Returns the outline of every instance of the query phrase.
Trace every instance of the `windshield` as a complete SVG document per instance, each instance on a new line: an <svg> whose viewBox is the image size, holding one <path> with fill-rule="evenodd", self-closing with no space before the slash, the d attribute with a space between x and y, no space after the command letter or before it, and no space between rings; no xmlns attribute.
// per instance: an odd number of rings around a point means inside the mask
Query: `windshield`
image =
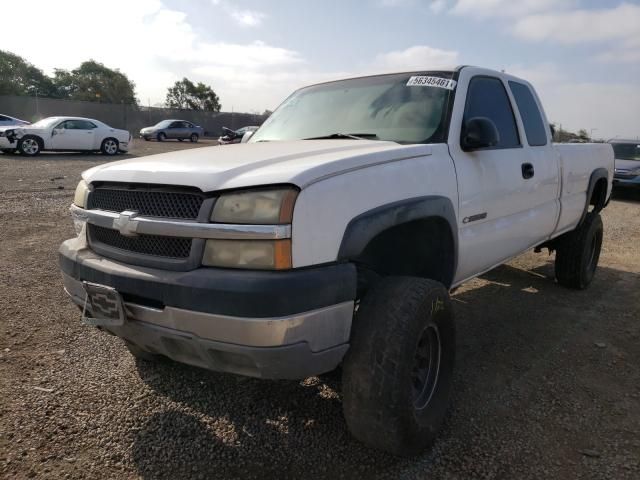
<svg viewBox="0 0 640 480"><path fill-rule="evenodd" d="M154 127L159 128L167 128L172 122L172 120L165 120L156 124Z"/></svg>
<svg viewBox="0 0 640 480"><path fill-rule="evenodd" d="M611 143L614 150L614 155L616 159L625 160L631 160L640 161L640 141L638 144L632 143Z"/></svg>
<svg viewBox="0 0 640 480"><path fill-rule="evenodd" d="M294 93L272 114L252 137L250 142L306 139L331 136L337 134L361 136L368 139L386 140L401 143L434 143L445 142L448 112L453 101L453 89L455 85L451 72L429 72L425 73L410 73L374 76L327 83L304 88Z"/></svg>
<svg viewBox="0 0 640 480"><path fill-rule="evenodd" d="M59 117L49 117L42 119L30 125L33 127L40 128L45 128L57 121L59 120Z"/></svg>

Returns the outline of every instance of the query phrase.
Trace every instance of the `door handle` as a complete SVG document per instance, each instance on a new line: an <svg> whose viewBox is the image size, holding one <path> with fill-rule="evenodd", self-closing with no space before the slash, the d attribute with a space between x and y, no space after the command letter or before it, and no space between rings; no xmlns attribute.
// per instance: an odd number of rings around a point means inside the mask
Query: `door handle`
<svg viewBox="0 0 640 480"><path fill-rule="evenodd" d="M534 173L534 168L532 164L530 163L524 163L521 165L522 177L525 179L529 179L533 177L535 172Z"/></svg>

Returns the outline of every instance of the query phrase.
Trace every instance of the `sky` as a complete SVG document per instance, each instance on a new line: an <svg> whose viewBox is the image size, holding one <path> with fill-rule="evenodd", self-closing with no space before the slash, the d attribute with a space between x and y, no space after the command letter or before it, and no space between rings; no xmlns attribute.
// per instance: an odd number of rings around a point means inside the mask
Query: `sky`
<svg viewBox="0 0 640 480"><path fill-rule="evenodd" d="M640 1L550 0L270 0L191 0L20 0L20 12L30 11L27 31L21 21L3 22L0 48L18 54L51 75L54 68L72 69L90 58L122 71L134 81L140 104L162 104L168 87L183 77L211 85L220 98L224 111L260 112L273 109L295 89L316 82L364 74L445 67L466 64L498 69L530 80L539 93L550 120L569 130L585 129L598 138L640 136Z"/></svg>

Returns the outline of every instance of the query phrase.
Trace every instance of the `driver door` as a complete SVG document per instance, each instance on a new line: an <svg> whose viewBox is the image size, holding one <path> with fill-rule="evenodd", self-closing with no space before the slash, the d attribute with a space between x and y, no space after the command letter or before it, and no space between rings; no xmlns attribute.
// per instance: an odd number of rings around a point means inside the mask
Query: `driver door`
<svg viewBox="0 0 640 480"><path fill-rule="evenodd" d="M535 192L540 190L540 176L530 176L524 174L524 166L530 163L528 148L523 144L523 136L519 130L514 111L506 86L500 78L484 75L476 75L469 79L466 91L459 91L455 101L465 101L464 108L457 107L452 123L449 142L457 173L459 196L459 262L455 282L463 281L512 257L532 246L553 228L553 217L537 218L535 207ZM467 121L475 117L484 117L492 121L498 130L499 140L495 146L466 151L462 149L461 138ZM466 83L461 75L459 85ZM552 223L548 226L542 224L548 221Z"/></svg>
<svg viewBox="0 0 640 480"><path fill-rule="evenodd" d="M51 137L50 148L56 150L90 150L94 149L94 139L96 126L90 122L82 120L66 120L55 126L52 132Z"/></svg>
<svg viewBox="0 0 640 480"><path fill-rule="evenodd" d="M179 121L176 121L171 123L167 130L167 137L173 139L183 138L185 135L183 126L183 122Z"/></svg>

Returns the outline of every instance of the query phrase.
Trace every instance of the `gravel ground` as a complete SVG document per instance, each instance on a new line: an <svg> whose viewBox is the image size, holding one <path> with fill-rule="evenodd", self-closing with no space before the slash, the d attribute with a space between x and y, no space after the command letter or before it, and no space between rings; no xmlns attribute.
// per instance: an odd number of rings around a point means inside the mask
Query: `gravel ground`
<svg viewBox="0 0 640 480"><path fill-rule="evenodd" d="M605 240L598 274L589 290L576 293L553 284L553 256L528 253L456 290L454 297L459 349L452 412L433 450L417 458L399 459L368 450L349 437L342 415L336 375L296 382L263 381L209 372L168 362L148 363L132 359L120 340L80 324L78 310L64 296L57 265L57 246L73 234L68 209L80 171L105 161L102 156L47 154L34 159L0 155L0 462L0 477L5 478L331 478L531 478L640 479L640 248L640 195L618 195L604 212ZM134 155L195 146L187 143L136 142Z"/></svg>

